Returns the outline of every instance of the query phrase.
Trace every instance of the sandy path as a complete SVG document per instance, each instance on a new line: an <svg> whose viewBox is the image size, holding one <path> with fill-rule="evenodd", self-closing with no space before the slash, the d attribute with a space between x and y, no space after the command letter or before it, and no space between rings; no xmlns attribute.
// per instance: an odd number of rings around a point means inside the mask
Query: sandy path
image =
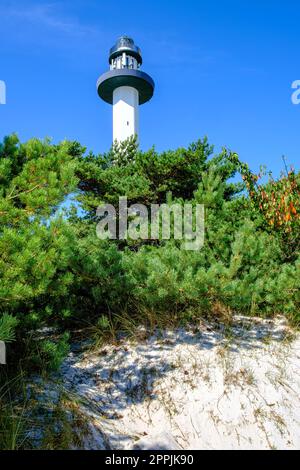
<svg viewBox="0 0 300 470"><path fill-rule="evenodd" d="M85 448L134 449L300 449L300 335L292 335L283 318L273 321L236 317L233 328L221 328L202 321L196 329L175 331L153 336L144 341L124 342L117 346L107 346L91 353L84 353L79 357L73 353L67 359L62 368L65 386L84 400L84 413L88 415L92 436L86 438Z"/></svg>

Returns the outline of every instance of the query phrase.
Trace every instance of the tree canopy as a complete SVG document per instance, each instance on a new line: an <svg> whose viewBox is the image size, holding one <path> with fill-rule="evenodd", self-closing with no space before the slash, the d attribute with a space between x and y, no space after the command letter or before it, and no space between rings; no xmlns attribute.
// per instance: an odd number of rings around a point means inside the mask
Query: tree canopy
<svg viewBox="0 0 300 470"><path fill-rule="evenodd" d="M234 153L225 148L217 156L206 138L183 148L158 153L154 147L145 152L139 150L134 139L115 146L105 155L89 154L78 142L65 142L55 145L48 140L33 139L23 144L13 135L4 139L0 148L0 339L17 335L19 339L45 326L55 327L64 332L79 326L97 325L104 329L130 314L131 319L155 322L167 315L177 321L191 320L201 315L230 315L234 312L261 315L285 314L294 321L299 321L299 287L300 269L299 246L299 174L294 172L253 189L254 177ZM97 207L104 203L117 204L119 196L127 196L128 203L157 204L165 203L169 196L178 203L205 204L205 243L201 251L184 251L180 240L161 240L154 242L142 240L99 240L96 235ZM244 183L237 183L232 178L238 171L243 175ZM44 355L54 354L49 344L44 346Z"/></svg>

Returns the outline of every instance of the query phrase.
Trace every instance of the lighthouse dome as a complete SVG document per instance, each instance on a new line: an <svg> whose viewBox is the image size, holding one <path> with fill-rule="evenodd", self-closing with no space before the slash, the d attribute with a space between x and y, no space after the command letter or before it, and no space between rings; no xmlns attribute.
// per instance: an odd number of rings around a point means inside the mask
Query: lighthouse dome
<svg viewBox="0 0 300 470"><path fill-rule="evenodd" d="M139 47L135 45L133 39L125 35L121 36L121 38L120 36L114 46L110 49L109 58L109 63L113 62L111 61L124 53L125 53L133 57L137 60L138 64L140 65L142 64L142 60L141 51Z"/></svg>

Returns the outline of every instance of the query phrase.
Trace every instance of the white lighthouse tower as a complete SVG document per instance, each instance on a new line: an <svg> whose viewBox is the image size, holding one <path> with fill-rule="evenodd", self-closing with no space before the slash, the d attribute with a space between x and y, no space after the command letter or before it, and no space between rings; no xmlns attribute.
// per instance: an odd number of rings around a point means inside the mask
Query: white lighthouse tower
<svg viewBox="0 0 300 470"><path fill-rule="evenodd" d="M142 58L140 49L135 45L133 40L126 36L121 36L116 43L110 50L109 58L110 70L99 77L97 84L97 88L99 96L108 103L113 105L113 141L123 141L134 135L139 136L139 106L151 99L154 89L154 83L151 77L147 74L139 70L142 63Z"/></svg>

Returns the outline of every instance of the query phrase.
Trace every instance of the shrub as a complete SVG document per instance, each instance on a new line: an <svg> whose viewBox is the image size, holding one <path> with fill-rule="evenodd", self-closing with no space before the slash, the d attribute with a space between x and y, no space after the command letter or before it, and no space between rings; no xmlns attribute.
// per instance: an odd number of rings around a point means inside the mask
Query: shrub
<svg viewBox="0 0 300 470"><path fill-rule="evenodd" d="M295 172L265 185L257 185L257 179L235 154L224 148L217 156L205 138L187 147L159 153L153 148L146 152L140 152L134 139L113 147L106 155L85 154L85 149L75 142L63 142L57 145L35 139L21 145L16 136L9 136L0 147L0 313L7 315L6 320L21 342L11 348L22 355L22 337L31 337L44 326L55 327L58 336L75 328L101 324L100 318L109 318L109 329L114 319L132 313L137 316L148 310L160 316L175 316L182 312L193 312L197 315L212 314L218 310L263 314L282 312L297 318L299 302L297 286L299 227L299 176ZM164 203L170 200L178 203L205 204L205 244L200 252L187 252L181 249L181 240L159 241L143 240L103 241L96 237L96 208L103 203L117 203L119 197L126 195L129 203ZM54 341L38 349L44 364L58 364L65 347ZM250 198L241 193L243 186L230 180L238 169L242 173ZM70 203L71 197L78 199L73 207ZM67 202L68 209L62 210L61 204ZM67 341L63 335L62 345Z"/></svg>

